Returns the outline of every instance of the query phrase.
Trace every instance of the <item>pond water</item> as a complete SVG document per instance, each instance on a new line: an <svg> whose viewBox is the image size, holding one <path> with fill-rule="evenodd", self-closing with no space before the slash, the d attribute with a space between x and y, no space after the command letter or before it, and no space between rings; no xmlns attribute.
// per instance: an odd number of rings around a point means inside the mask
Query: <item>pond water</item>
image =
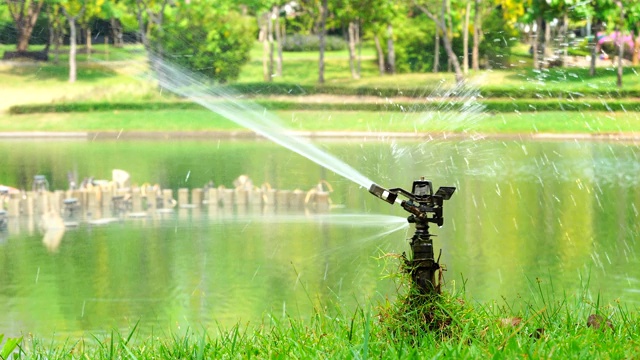
<svg viewBox="0 0 640 360"><path fill-rule="evenodd" d="M185 209L144 219L129 219L104 226L83 225L66 231L58 247L45 246L38 218L14 220L0 235L0 333L14 335L29 332L43 336L67 336L130 328L139 321L142 332L261 323L270 316L310 316L314 306L337 306L347 311L395 296L395 284L384 276L398 267L394 259L380 260L382 254L409 251L407 239L413 234L404 219L409 214L374 197L362 188L289 151L265 140L217 140L203 141L55 141L1 140L0 151L4 156L0 170L0 184L30 189L34 174L46 175L52 189L67 189L67 172L109 179L113 168L128 170L134 183L155 183L170 189L201 187L209 181L229 187L237 176L247 173L257 185L266 182L279 189L309 189L325 178L332 186L332 208L324 212L233 209ZM546 293L587 294L636 306L640 303L640 225L639 148L634 144L607 142L446 139L400 141L357 138L338 141L321 141L316 144L354 167L383 187L411 188L412 181L423 175L437 186L457 186L456 194L445 204L445 227L433 229L436 249L443 248L441 263L447 265L446 284L459 290L464 283L467 298L479 301L513 301L534 297L540 285Z"/></svg>

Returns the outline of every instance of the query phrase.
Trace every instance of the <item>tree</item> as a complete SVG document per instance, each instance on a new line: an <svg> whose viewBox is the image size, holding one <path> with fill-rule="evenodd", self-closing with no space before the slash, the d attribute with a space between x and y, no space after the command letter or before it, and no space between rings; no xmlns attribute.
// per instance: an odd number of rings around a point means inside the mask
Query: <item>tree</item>
<svg viewBox="0 0 640 360"><path fill-rule="evenodd" d="M329 10L328 7L328 0L321 0L321 7L320 11L321 15L320 20L320 28L318 33L319 39L319 68L318 83L323 84L325 83L324 72L325 67L324 58L325 47L326 27L327 19Z"/></svg>
<svg viewBox="0 0 640 360"><path fill-rule="evenodd" d="M63 41L63 39L66 28L65 24L66 18L62 13L61 7L59 3L51 3L47 8L47 14L49 26L49 44L54 46L54 62L57 66L59 59L59 48Z"/></svg>
<svg viewBox="0 0 640 360"><path fill-rule="evenodd" d="M471 8L471 2L468 0L466 0L465 19L463 29L463 71L464 75L468 75L469 66L468 51L469 29L469 24Z"/></svg>
<svg viewBox="0 0 640 360"><path fill-rule="evenodd" d="M193 1L189 4L185 4L168 11L162 31L157 27L153 33L151 39L154 44L160 44L165 54L171 54L172 61L196 73L202 74L215 82L222 83L235 79L239 74L241 68L249 59L249 53L254 40L255 28L252 24L252 19L241 15L237 10L225 7L223 1L216 0L204 1Z"/></svg>
<svg viewBox="0 0 640 360"><path fill-rule="evenodd" d="M15 24L18 33L17 50L19 52L26 52L28 49L30 39L35 25L45 0L6 0L9 12Z"/></svg>
<svg viewBox="0 0 640 360"><path fill-rule="evenodd" d="M611 14L616 8L615 3L611 0L593 0L586 2L578 2L573 9L574 12L583 18L588 19L591 26L591 31L592 35L589 44L591 51L590 76L595 76L596 72L596 64L598 45L598 33L602 30L608 19L611 19Z"/></svg>
<svg viewBox="0 0 640 360"><path fill-rule="evenodd" d="M361 33L371 33L376 47L379 71L382 76L388 69L391 72L396 70L395 40L392 30L390 35L388 31L389 24L392 24L397 17L404 16L407 12L402 2L395 2L384 0L360 0L356 6L362 29ZM387 37L387 59L392 60L393 64L385 64L385 53L381 44L380 38L384 38Z"/></svg>
<svg viewBox="0 0 640 360"><path fill-rule="evenodd" d="M453 49L449 26L447 24L445 16L446 0L442 0L441 12L439 16L432 12L427 5L418 3L417 0L413 0L415 6L419 9L433 21L434 21L438 29L440 30L444 47L450 60L453 65L455 74L456 81L459 85L464 82L464 76L458 59Z"/></svg>
<svg viewBox="0 0 640 360"><path fill-rule="evenodd" d="M361 25L360 13L366 9L370 2L366 0L343 0L338 2L335 13L337 20L342 27L346 29L346 33L348 45L349 57L349 62L352 79L360 79L359 64L360 59L357 54L356 48L360 45Z"/></svg>
<svg viewBox="0 0 640 360"><path fill-rule="evenodd" d="M263 44L263 78L265 82L271 82L274 74L279 77L282 77L283 55L282 56L284 36L281 18L282 12L286 10L281 6L282 0L245 0L243 3L250 12L256 16L259 30L258 40Z"/></svg>
<svg viewBox="0 0 640 360"><path fill-rule="evenodd" d="M480 14L481 10L481 0L474 0L474 11L473 38L472 61L472 68L475 72L479 70L479 47L481 40L481 18Z"/></svg>
<svg viewBox="0 0 640 360"><path fill-rule="evenodd" d="M74 1L67 1L60 4L62 12L67 19L69 25L70 33L69 68L69 82L73 83L77 80L76 57L76 46L77 36L76 29L77 31L76 23L77 19L83 16L86 9L86 2L73 0Z"/></svg>

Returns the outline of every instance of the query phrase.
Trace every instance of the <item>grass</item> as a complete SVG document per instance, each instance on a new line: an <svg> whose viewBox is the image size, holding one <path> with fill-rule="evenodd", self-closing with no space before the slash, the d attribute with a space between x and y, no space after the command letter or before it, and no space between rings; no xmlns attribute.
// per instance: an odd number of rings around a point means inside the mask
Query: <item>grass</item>
<svg viewBox="0 0 640 360"><path fill-rule="evenodd" d="M470 113L446 112L418 112L398 113L363 111L329 111L274 111L285 127L300 131L329 131L390 132L418 133L439 132L468 133L503 133L507 134L530 133L552 133L563 134L583 133L588 134L633 133L640 132L640 119L633 112L591 112L587 113L565 112L486 114L474 115ZM185 109L181 110L146 111L116 111L69 113L43 113L22 115L0 116L0 127L5 131L74 131L78 132L113 131L241 131L246 129L216 114L204 109Z"/></svg>
<svg viewBox="0 0 640 360"><path fill-rule="evenodd" d="M194 359L229 358L394 358L401 359L454 358L560 358L564 359L619 358L634 358L640 350L640 318L636 312L616 303L604 305L598 297L592 298L584 291L573 296L556 297L551 291L552 286L536 279L532 284L532 299L517 311L507 301L503 303L474 304L467 301L462 293L446 293L420 305L415 305L415 294L402 285L400 297L395 302L369 303L351 311L335 306L317 307L308 319L267 316L261 323L235 326L228 328L189 329L180 333L142 335L134 325L128 333L111 332L105 335L67 340L61 343L52 343L29 337L21 341L13 355L15 359L56 359L171 358Z"/></svg>

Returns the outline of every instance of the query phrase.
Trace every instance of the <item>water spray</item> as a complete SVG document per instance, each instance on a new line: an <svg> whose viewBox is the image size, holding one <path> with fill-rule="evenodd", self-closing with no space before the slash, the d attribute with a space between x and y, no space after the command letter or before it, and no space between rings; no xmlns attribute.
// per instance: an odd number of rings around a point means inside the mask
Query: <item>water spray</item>
<svg viewBox="0 0 640 360"><path fill-rule="evenodd" d="M444 222L443 213L443 206L444 200L449 200L455 191L456 187L440 187L434 195L431 181L422 178L413 182L412 192L399 188L386 189L374 184L370 185L369 192L375 196L390 204L399 203L401 207L411 214L406 220L410 223L414 223L416 229L410 243L412 252L412 260L405 259L408 268L415 286L423 295L440 293L440 277L436 280L436 272L441 273L442 270L439 263L440 255L435 259L433 248L432 234L429 233L429 222L442 226ZM399 195L405 196L409 200L398 200Z"/></svg>

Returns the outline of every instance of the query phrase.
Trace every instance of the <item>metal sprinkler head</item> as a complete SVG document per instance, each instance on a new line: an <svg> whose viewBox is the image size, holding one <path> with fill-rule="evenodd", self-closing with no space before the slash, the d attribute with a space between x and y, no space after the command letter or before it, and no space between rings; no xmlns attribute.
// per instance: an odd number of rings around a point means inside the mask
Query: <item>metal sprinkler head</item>
<svg viewBox="0 0 640 360"><path fill-rule="evenodd" d="M416 224L416 231L411 240L412 258L406 262L414 284L420 293L427 294L440 293L440 276L437 283L435 274L442 271L438 261L434 258L433 243L428 228L429 223L434 223L441 227L444 223L443 212L444 201L449 200L455 191L456 187L440 187L434 194L432 182L423 178L413 181L412 192L399 188L385 189L374 183L369 189L370 193L386 202L392 204L399 202L402 208L411 214L408 218L408 222ZM399 195L405 196L408 200L397 200Z"/></svg>

